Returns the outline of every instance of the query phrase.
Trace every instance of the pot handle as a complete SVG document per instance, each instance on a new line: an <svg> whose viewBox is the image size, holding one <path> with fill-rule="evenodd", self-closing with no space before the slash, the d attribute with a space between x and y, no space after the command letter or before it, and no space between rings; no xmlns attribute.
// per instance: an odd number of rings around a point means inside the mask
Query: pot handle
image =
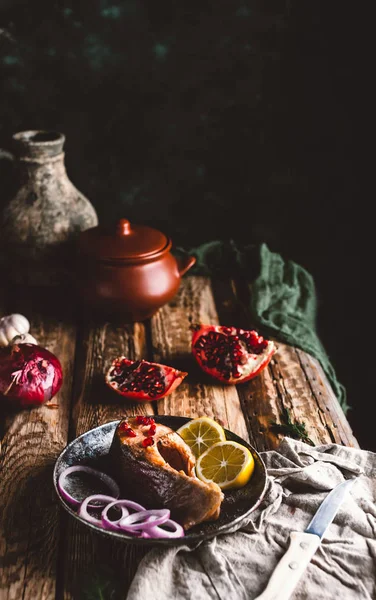
<svg viewBox="0 0 376 600"><path fill-rule="evenodd" d="M177 259L178 271L180 276L183 276L196 262L196 257L192 256L188 256L186 257L178 257Z"/></svg>

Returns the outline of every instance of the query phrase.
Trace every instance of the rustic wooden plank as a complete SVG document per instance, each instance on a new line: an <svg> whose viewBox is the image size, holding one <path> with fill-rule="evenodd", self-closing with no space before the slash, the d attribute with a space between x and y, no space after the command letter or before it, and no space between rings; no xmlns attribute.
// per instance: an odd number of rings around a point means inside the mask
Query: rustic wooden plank
<svg viewBox="0 0 376 600"><path fill-rule="evenodd" d="M238 395L248 431L249 440L254 447L260 451L264 451L276 446L279 442L278 437L270 433L267 439L265 435L271 414L279 415L276 405L278 398L270 368L266 367L253 381L236 385ZM218 314L222 325L233 326L245 329L255 328L250 323L249 315L245 303L240 300L238 290L238 284L234 280L212 279L212 287Z"/></svg>
<svg viewBox="0 0 376 600"><path fill-rule="evenodd" d="M3 410L5 429L0 460L1 479L0 484L1 509L0 514L0 600L20 599L49 600L55 597L55 583L57 563L57 548L59 537L59 507L52 483L52 472L55 460L66 444L67 440L73 364L75 347L75 327L70 316L63 312L59 313L58 304L54 303L55 315L45 316L45 306L41 297L34 304L30 294L27 299L22 292L11 303L11 310L7 305L7 314L17 311L26 315L31 322L31 331L40 344L56 354L62 363L64 380L61 390L48 404L31 410L23 410L12 414Z"/></svg>
<svg viewBox="0 0 376 600"><path fill-rule="evenodd" d="M197 381L187 384L191 394L188 398L185 394L181 395L180 389L184 383L169 398L172 403L180 403L182 398L191 403L192 408L191 412L163 409L159 414L210 414L241 435L247 437L245 426L241 427L242 416L237 393L233 386L214 386L194 364L190 352L191 332L188 325L193 321L218 322L213 297L208 280L201 278L190 278L193 289L179 294L177 298L158 312L151 323L151 335L153 342L152 359L168 363L172 357L171 349L174 349L173 364L185 369L180 362L190 361L190 372L195 369ZM134 358L146 357L147 353L144 328L139 324L135 324L135 333L139 340L132 349L133 332L131 327L114 329L108 325L97 327L89 326L80 339L75 380L79 389L75 393L75 398L72 423L72 435L76 436L99 423L116 418L122 414L134 414L134 409L138 412L152 413L157 404L149 405L130 405L106 389L106 397L116 398L115 406L104 402L102 396L97 401L92 397L99 393L93 390L93 386L100 386L105 370L114 356L123 353ZM65 559L64 580L64 592L62 596L65 600L78 596L86 578L105 559L105 565L110 561L122 572L122 585L125 592L133 577L140 559L146 552L145 548L126 546L116 543L108 543L97 535L89 533L77 523L68 523L69 534L65 543L63 555L71 558ZM167 337L167 343L157 351L155 347L155 324L163 318L163 335ZM197 387L204 412L197 412L195 395ZM159 402L158 407L166 402L167 398ZM187 302L194 308L187 309ZM206 384L200 383L204 376Z"/></svg>
<svg viewBox="0 0 376 600"><path fill-rule="evenodd" d="M357 441L317 361L301 351L278 343L278 352L267 369L249 383L233 386L216 385L199 370L191 355L189 325L196 322L231 324L244 327L247 314L244 301L239 303L237 287L230 282L209 282L206 278L186 277L175 300L161 309L151 322L152 355L154 359L189 371L188 377L172 395L158 402L140 405L130 404L105 386L103 376L113 358L121 353L136 359L149 356L144 325L124 326L117 324L86 324L80 332L75 370L74 405L70 426L70 439L97 425L136 412L198 416L206 413L247 439L245 413L251 443L260 450L277 447L281 438L270 431L270 419L280 421L283 406L288 408L295 419L306 422L308 433L315 443L338 443L358 447ZM35 305L21 294L8 312L17 310L29 316L33 313L32 332L41 343L57 354L62 362L65 376L63 388L51 405L13 415L3 415L3 444L1 450L2 479L0 483L2 503L0 538L0 600L19 598L55 598L55 580L59 532L56 500L51 483L53 463L67 440L72 369L75 341L75 328L71 317L48 314L46 305L39 301ZM122 573L121 588L125 597L129 584L146 549L110 542L74 522L64 512L61 516L63 535L59 549L61 569L58 573L56 599L80 598L83 585L104 565L112 565L112 574Z"/></svg>
<svg viewBox="0 0 376 600"><path fill-rule="evenodd" d="M331 442L352 447L359 448L359 444L353 433L350 425L318 361L314 358L298 349L295 350L308 384L311 389L313 400L311 405L316 404L316 417L322 423L322 427L326 432L324 444L329 436ZM310 419L308 428L312 427Z"/></svg>
<svg viewBox="0 0 376 600"><path fill-rule="evenodd" d="M286 408L290 413L292 420L305 424L309 438L316 444L336 443L359 447L348 422L318 361L303 351L275 341L278 349L268 367L257 378L237 387L247 418L247 425L251 429L250 436L259 450L277 449L284 435L274 433L270 426L273 421L279 423L283 422L283 412ZM250 327L254 327L248 310L250 289L244 282L237 281L233 288L239 311L246 316Z"/></svg>
<svg viewBox="0 0 376 600"><path fill-rule="evenodd" d="M239 395L250 433L250 438L253 444L259 451L263 451L276 448L279 444L279 437L272 432L269 427L271 419L278 422L281 410L278 392L272 370L275 360L273 357L270 363L258 376L249 381L237 386Z"/></svg>
<svg viewBox="0 0 376 600"><path fill-rule="evenodd" d="M283 423L283 409L288 409L293 421L305 424L308 436L315 445L322 444L336 443L355 447L359 445L343 412L318 362L304 351L276 342L278 350L268 367L257 378L237 387L252 430L251 436L259 450L277 448L284 435L272 432L271 422Z"/></svg>
<svg viewBox="0 0 376 600"><path fill-rule="evenodd" d="M86 322L80 332L74 380L74 396L70 438L75 437L101 424L117 419L126 414L130 415L136 412L142 412L146 414L153 414L153 409L151 403L140 404L132 403L108 388L105 383L105 375L113 359L121 355L125 355L133 360L147 357L147 352L145 326L141 324L132 325Z"/></svg>
<svg viewBox="0 0 376 600"><path fill-rule="evenodd" d="M272 370L276 363L275 355L268 366L256 377L250 381L236 385L249 434L250 442L260 451L278 448L282 436L274 434L270 427L270 421L279 422L282 409L280 394L275 377ZM227 300L221 302L219 310L221 317L221 322L230 324L229 318L233 317L233 325L247 329L259 329L252 321L248 307L250 298L250 288L247 282L241 279L230 281L230 287L227 292ZM223 294L224 282L215 282L216 293ZM280 345L275 341L277 346Z"/></svg>
<svg viewBox="0 0 376 600"><path fill-rule="evenodd" d="M271 420L280 424L284 408L288 409L293 420L305 422L308 435L314 443L337 443L357 447L358 443L325 375L317 360L301 350L276 342L278 349L269 366L252 381L237 386L246 419L250 440L260 451L278 447L283 436L275 434L270 427ZM248 289L243 282L233 282L213 281L214 294L222 324L248 328L256 327L252 323L247 307L249 302Z"/></svg>
<svg viewBox="0 0 376 600"><path fill-rule="evenodd" d="M56 600L80 600L87 597L120 600L125 600L129 588L141 560L150 549L149 547L132 545L118 541L112 541L98 534L90 532L80 523L72 522L68 515L64 515L63 519L69 533L63 546L62 558L65 562L65 570L62 578L58 580ZM105 593L99 591L100 587L105 583ZM69 565L67 560L69 556Z"/></svg>
<svg viewBox="0 0 376 600"><path fill-rule="evenodd" d="M181 385L170 395L158 401L157 406L158 413L194 417L207 415L211 417L243 438L248 440L248 434L236 387L223 385L207 376L201 371L195 362L191 350L191 341L192 333L189 326L196 323L218 324L219 320L210 281L206 277L190 276L183 279L179 292L173 301L161 308L151 321L151 331L153 356L155 361L167 364L188 372L188 375Z"/></svg>
<svg viewBox="0 0 376 600"><path fill-rule="evenodd" d="M104 382L104 376L112 361L117 356L124 355L132 359L147 358L148 354L145 325L137 323L133 325L118 323L85 322L80 333L74 379L74 395L72 417L70 425L70 438L74 438L88 430L101 424L120 418L125 415L141 414L154 414L152 403L132 403L108 388ZM95 578L99 565L112 565L115 571L125 573L122 581L123 589L127 589L134 574L139 561L145 553L144 549L139 547L135 551L131 546L117 542L109 542L99 535L88 531L78 523L64 517L66 536L61 547L61 561L63 566L59 578L59 598L66 600L80 598L83 593L83 586L91 577Z"/></svg>
<svg viewBox="0 0 376 600"><path fill-rule="evenodd" d="M333 442L318 415L316 402L311 389L301 365L299 358L295 349L282 343L278 344L278 351L273 362L272 370L279 398L279 405L281 409L284 407L289 411L292 419L300 422L305 423L308 436L314 444L327 443ZM328 387L323 391L327 396L329 392ZM277 423L282 419L278 414Z"/></svg>

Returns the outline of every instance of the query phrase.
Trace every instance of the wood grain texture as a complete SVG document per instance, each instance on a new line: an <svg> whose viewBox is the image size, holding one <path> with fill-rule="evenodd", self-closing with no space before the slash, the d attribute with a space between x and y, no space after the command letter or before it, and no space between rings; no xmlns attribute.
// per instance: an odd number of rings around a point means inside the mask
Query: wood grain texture
<svg viewBox="0 0 376 600"><path fill-rule="evenodd" d="M250 442L260 451L277 448L283 436L272 433L270 421L280 422L285 408L289 410L292 418L306 423L308 436L317 444L334 442L359 447L350 427L318 362L302 351L277 342L278 351L264 371L249 382L235 386L220 385L200 370L191 353L191 324L204 323L231 325L247 328L251 326L245 303L239 300L239 287L230 281L210 281L205 277L184 276L179 294L146 324L126 325L119 323L81 321L67 311L50 313L40 300L17 295L2 307L5 314L17 311L32 317L31 333L44 345L57 354L63 365L65 378L62 390L50 403L38 409L11 414L1 408L0 501L0 600L83 600L87 591L100 589L104 599L124 600L138 565L148 548L110 541L75 522L63 511L59 511L52 485L52 469L57 456L69 440L96 426L129 414L169 414L194 416L209 415ZM146 358L174 366L189 373L186 379L171 395L159 401L142 404L130 403L105 385L104 376L113 359L121 354L133 359Z"/></svg>
<svg viewBox="0 0 376 600"><path fill-rule="evenodd" d="M261 372L257 377L250 381L236 386L242 412L244 416L248 432L250 443L261 452L278 445L278 437L268 430L269 421L272 414L276 420L279 414L278 395L273 379L271 368L274 361L274 357L270 365ZM238 282L231 280L213 279L211 283L218 314L222 325L233 326L245 329L253 329L249 314L246 308L246 304L239 296L239 287Z"/></svg>
<svg viewBox="0 0 376 600"><path fill-rule="evenodd" d="M283 408L288 410L292 420L305 424L308 437L312 440L315 445L322 444L336 443L359 448L358 443L325 375L317 360L301 350L276 342L278 349L267 368L257 378L237 387L252 432L250 436L259 451L278 447L284 435L274 433L271 427L272 422L283 423Z"/></svg>
<svg viewBox="0 0 376 600"><path fill-rule="evenodd" d="M316 403L317 408L315 412L322 425L320 430L323 434L320 438L320 443L328 443L328 438L334 443L359 448L359 444L353 433L349 423L318 361L314 358L298 349L294 349L298 357L303 372L312 394L312 402L309 404L312 406ZM311 426L311 420L307 424L309 429Z"/></svg>
<svg viewBox="0 0 376 600"><path fill-rule="evenodd" d="M72 373L75 345L75 326L69 320L61 321L53 317L44 317L34 309L32 319L25 305L22 312L28 315L31 325L31 331L41 345L46 347L58 356L63 367L64 381L60 392L47 404L35 409L3 414L3 425L5 429L0 460L0 599L5 600L18 599L49 600L55 596L55 587L57 560L57 549L60 536L58 515L59 509L52 483L52 472L55 460L66 444L68 431L69 409L72 381Z"/></svg>
<svg viewBox="0 0 376 600"><path fill-rule="evenodd" d="M158 413L193 417L204 416L210 416L245 439L249 438L237 391L235 386L222 385L203 373L194 360L191 350L191 343L192 333L190 326L197 323L210 324L218 324L219 320L212 291L210 282L207 278L199 277L187 277L182 280L181 287L173 302L160 309L151 321L152 353L155 361L167 364L188 372L188 375L181 385L170 395L160 400L157 405Z"/></svg>
<svg viewBox="0 0 376 600"><path fill-rule="evenodd" d="M140 404L131 402L109 388L105 383L105 375L113 359L119 356L127 356L133 360L147 357L147 352L145 328L143 324L136 324L132 325L86 322L80 330L80 340L77 350L77 357L75 366L72 416L70 437L75 437L101 424L117 419L126 414L131 415L140 412L147 414L153 413L153 408L150 403Z"/></svg>
<svg viewBox="0 0 376 600"><path fill-rule="evenodd" d="M133 325L103 323L87 321L81 327L74 374L73 408L70 426L70 438L74 438L83 433L103 423L118 419L125 415L141 414L153 414L153 407L151 403L132 403L107 387L104 381L105 374L114 358L124 355L134 360L147 357L148 352L147 348L145 326L137 323ZM99 567L109 564L124 574L123 586L128 586L133 576L139 560L143 555L143 548L137 548L137 560L130 561L130 556L134 556L134 552L129 545L105 540L100 536L87 530L63 515L66 535L61 548L61 559L62 569L59 575L58 598L71 599L81 599L85 585L90 585L90 579L96 577ZM123 568L128 564L128 569ZM126 579L128 572L129 580Z"/></svg>
<svg viewBox="0 0 376 600"><path fill-rule="evenodd" d="M271 427L271 422L284 423L284 409L288 410L293 421L305 424L308 436L315 444L337 443L355 447L359 445L326 377L318 361L305 352L274 340L277 347L277 351L267 368L251 381L237 386L251 441L259 451L278 448L283 435L274 433ZM237 319L236 325L245 328L257 328L252 320L248 307L250 302L250 286L244 281L232 282L231 291L227 292L228 299L224 307L226 312L229 306Z"/></svg>

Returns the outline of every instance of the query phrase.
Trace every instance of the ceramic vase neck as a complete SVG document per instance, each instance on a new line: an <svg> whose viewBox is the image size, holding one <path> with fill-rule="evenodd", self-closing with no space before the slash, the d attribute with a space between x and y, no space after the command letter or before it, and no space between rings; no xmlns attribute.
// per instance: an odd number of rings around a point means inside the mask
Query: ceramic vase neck
<svg viewBox="0 0 376 600"><path fill-rule="evenodd" d="M59 132L49 131L40 131L34 130L32 131L25 131L17 133L12 137L15 156L20 162L27 163L42 164L54 162L63 161L64 157L63 147L65 142L65 136Z"/></svg>

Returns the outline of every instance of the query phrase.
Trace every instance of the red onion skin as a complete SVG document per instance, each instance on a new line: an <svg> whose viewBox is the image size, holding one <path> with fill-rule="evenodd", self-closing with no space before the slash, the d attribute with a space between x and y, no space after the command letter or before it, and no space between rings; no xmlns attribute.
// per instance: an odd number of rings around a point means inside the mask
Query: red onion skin
<svg viewBox="0 0 376 600"><path fill-rule="evenodd" d="M0 394L11 403L23 408L38 406L50 400L60 390L63 380L63 375L61 363L55 355L46 349L38 345L25 343L17 345L0 348Z"/></svg>

